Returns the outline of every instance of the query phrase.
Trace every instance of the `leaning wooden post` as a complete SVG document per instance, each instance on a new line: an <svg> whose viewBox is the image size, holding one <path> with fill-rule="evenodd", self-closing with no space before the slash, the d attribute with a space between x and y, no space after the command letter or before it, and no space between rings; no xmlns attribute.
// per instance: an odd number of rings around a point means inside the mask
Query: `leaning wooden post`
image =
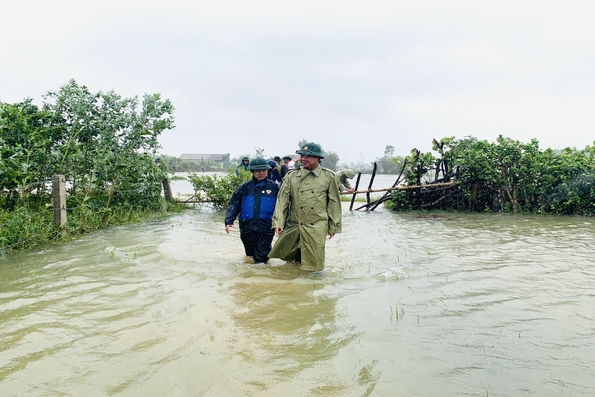
<svg viewBox="0 0 595 397"><path fill-rule="evenodd" d="M370 211L374 211L378 206L380 203L388 200L390 195L390 191L387 191L383 196L382 198L376 201L376 204L369 208ZM407 164L407 160L405 159L403 163L402 168L395 182L392 186L392 188L394 188L398 186L400 182L401 178Z"/></svg>
<svg viewBox="0 0 595 397"><path fill-rule="evenodd" d="M373 169L371 177L368 188L368 194L367 192L366 196L368 207L370 204L370 192L369 192L372 188L372 185L376 174L377 168L377 164L378 163L374 162L373 167Z"/></svg>
<svg viewBox="0 0 595 397"><path fill-rule="evenodd" d="M355 188L355 192L358 189L361 176L361 172L359 172L356 181ZM352 210L356 196L356 193L354 193L352 197L352 198L349 210L352 211Z"/></svg>
<svg viewBox="0 0 595 397"><path fill-rule="evenodd" d="M168 178L164 178L162 181L163 188L165 200L169 202L172 201L172 194L171 190L170 181Z"/></svg>
<svg viewBox="0 0 595 397"><path fill-rule="evenodd" d="M64 175L54 175L52 181L53 208L54 212L54 226L59 227L63 227L67 224L66 203L66 198L65 179Z"/></svg>

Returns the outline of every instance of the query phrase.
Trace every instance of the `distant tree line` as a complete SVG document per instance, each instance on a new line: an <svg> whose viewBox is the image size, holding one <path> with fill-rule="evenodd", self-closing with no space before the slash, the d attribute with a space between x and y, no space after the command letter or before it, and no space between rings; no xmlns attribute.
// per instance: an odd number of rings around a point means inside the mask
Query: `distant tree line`
<svg viewBox="0 0 595 397"><path fill-rule="evenodd" d="M267 154L263 148L255 147L252 153L247 152L231 158L229 153L224 155L223 164L223 170L213 160L206 160L202 163L198 163L172 156L163 154L161 158L166 166L167 172L193 172L234 170L241 162L243 157L247 157L250 159L258 157L266 159L272 159L276 156L282 157L287 155L293 158L298 157L294 150L291 150L287 153ZM350 168L357 172L368 173L372 172L374 163L377 163L377 173L382 174L398 174L403 167L404 157L395 155L395 147L391 145L387 145L383 156L377 158L372 162L366 162L362 160L358 162L346 163L340 163L340 157L336 152L322 149L325 158L321 161L321 165L334 171ZM296 144L296 150L309 140L303 139Z"/></svg>
<svg viewBox="0 0 595 397"><path fill-rule="evenodd" d="M223 168L213 160L208 159L200 162L196 162L169 155L160 155L160 160L165 166L167 173L184 172L214 172L221 171L230 167L229 154L225 154L223 157Z"/></svg>
<svg viewBox="0 0 595 397"><path fill-rule="evenodd" d="M573 214L595 214L595 146L588 146L584 149L566 148L557 153L551 149L540 150L536 138L527 143L499 136L495 143L468 137L461 139L450 137L432 143L435 154L414 149L405 158L404 186L420 186L420 189L409 189L393 193L391 207L397 210L423 209L428 210L458 210L456 211ZM453 186L437 189L428 188L429 183L454 182Z"/></svg>

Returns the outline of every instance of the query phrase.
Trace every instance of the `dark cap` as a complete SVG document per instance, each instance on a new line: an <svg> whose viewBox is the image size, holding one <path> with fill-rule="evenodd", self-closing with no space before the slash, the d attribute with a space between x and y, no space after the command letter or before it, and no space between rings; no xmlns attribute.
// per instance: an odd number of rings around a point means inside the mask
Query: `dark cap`
<svg viewBox="0 0 595 397"><path fill-rule="evenodd" d="M279 156L275 156L274 159L276 161L281 161L281 158Z"/></svg>
<svg viewBox="0 0 595 397"><path fill-rule="evenodd" d="M297 154L303 155L307 155L317 157L323 159L324 159L324 155L322 153L322 149L320 145L313 142L308 142L301 146L299 150L296 151Z"/></svg>
<svg viewBox="0 0 595 397"><path fill-rule="evenodd" d="M248 166L248 170L252 171L261 170L269 170L270 168L266 160L261 158L255 158L250 161L250 162Z"/></svg>

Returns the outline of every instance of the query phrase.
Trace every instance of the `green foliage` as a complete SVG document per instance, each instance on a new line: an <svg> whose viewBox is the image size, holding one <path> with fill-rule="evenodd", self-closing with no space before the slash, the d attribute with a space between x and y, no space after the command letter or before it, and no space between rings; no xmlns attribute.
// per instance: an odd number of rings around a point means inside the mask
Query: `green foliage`
<svg viewBox="0 0 595 397"><path fill-rule="evenodd" d="M428 172L432 170L434 165L436 162L436 158L430 153L422 153L417 149L411 149L410 155L406 156L405 159L409 165L405 174L405 181L411 185L419 185L429 179Z"/></svg>
<svg viewBox="0 0 595 397"><path fill-rule="evenodd" d="M238 173L236 176L235 172L229 172L223 176L213 175L214 176L190 174L188 177L194 188L195 192L195 199L198 201L213 203L214 208L219 209L226 208L233 193L242 183L251 179L252 175L250 171L246 171L242 169L238 169Z"/></svg>
<svg viewBox="0 0 595 397"><path fill-rule="evenodd" d="M391 145L387 145L385 148L384 156L376 159L377 167L378 165L377 173L382 174L398 174L400 173L404 163L404 158L400 156L395 156L395 147Z"/></svg>
<svg viewBox="0 0 595 397"><path fill-rule="evenodd" d="M173 156L165 155L160 155L161 161L165 166L165 168L168 173L183 172L197 172L201 170L198 164L190 161Z"/></svg>
<svg viewBox="0 0 595 397"><path fill-rule="evenodd" d="M336 152L328 151L324 151L324 156L326 157L322 160L321 164L326 168L330 169L334 171L337 171L337 166L339 161L339 157Z"/></svg>
<svg viewBox="0 0 595 397"><path fill-rule="evenodd" d="M57 91L46 93L42 107L35 106L30 99L14 104L0 103L0 210L7 211L19 220L22 210L26 213L45 214L52 204L50 194L52 175L63 174L67 182L67 207L73 211L85 207L89 213L100 213L102 222L109 225L111 215L117 217L129 211L156 211L162 209L161 182L166 174L164 164L154 164L158 148L158 136L165 130L174 128L173 107L169 101L161 98L159 94L145 94L141 101L137 97L123 98L112 91L93 93L71 80ZM0 248L14 239L33 232L48 239L50 234L44 230L35 230L36 226L23 223L21 231L2 228ZM51 229L52 222L32 216L30 221ZM83 212L78 216L82 223L91 218Z"/></svg>
<svg viewBox="0 0 595 397"><path fill-rule="evenodd" d="M102 195L106 206L118 204L144 207L160 197L160 183L166 173L163 166L155 166L154 159L159 146L157 138L164 130L173 128L173 108L169 100L162 100L158 94L146 95L140 103L137 98L122 98L113 92L93 94L85 87L72 80L58 91L47 93L42 110L27 100L17 104L0 104L0 188L4 194L6 204L11 201L29 202L31 194L35 195L38 208L42 205L48 182L56 174L63 174L69 183L69 195L83 201Z"/></svg>
<svg viewBox="0 0 595 397"><path fill-rule="evenodd" d="M455 187L435 193L414 189L393 193L392 208L401 210L422 209L549 213L564 214L593 214L595 210L595 146L587 146L583 151L568 147L557 154L552 149L540 150L537 139L524 143L500 136L493 143L468 136L459 140L452 137L443 138L440 142L434 141L433 150L438 152L439 157L413 149L407 159L408 168L405 177L405 185L418 186L428 182L457 182Z"/></svg>
<svg viewBox="0 0 595 397"><path fill-rule="evenodd" d="M177 213L188 209L184 203L168 202L161 198L159 208L150 209L134 208L119 208L115 209L95 208L88 206L77 207L69 211L67 227L63 231L53 227L53 212L49 209L40 212L34 209L23 207L19 207L13 211L4 210L0 209L0 252L9 252L16 251L55 241L70 240L91 231L102 229L111 226L120 225L167 217L171 213Z"/></svg>

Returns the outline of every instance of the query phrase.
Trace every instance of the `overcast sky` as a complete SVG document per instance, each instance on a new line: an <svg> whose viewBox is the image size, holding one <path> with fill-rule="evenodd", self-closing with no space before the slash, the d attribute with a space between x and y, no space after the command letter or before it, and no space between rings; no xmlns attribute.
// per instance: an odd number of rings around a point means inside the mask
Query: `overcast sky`
<svg viewBox="0 0 595 397"><path fill-rule="evenodd" d="M269 156L295 153L298 141L305 138L339 154L340 162L371 161L383 155L386 144L395 146L397 154L406 155L413 147L430 152L432 138L473 136L494 141L499 134L525 142L537 137L542 148L583 147L595 141L595 1L383 1L300 1L284 7L280 1L167 1L103 0L99 2L54 0L3 3L0 15L1 52L0 73L0 101L13 103L30 96L39 104L43 93L55 90L72 78L93 92L113 90L124 97L159 92L175 105L176 129L161 136L162 153L178 156L182 153L230 153L233 158L262 147Z"/></svg>

